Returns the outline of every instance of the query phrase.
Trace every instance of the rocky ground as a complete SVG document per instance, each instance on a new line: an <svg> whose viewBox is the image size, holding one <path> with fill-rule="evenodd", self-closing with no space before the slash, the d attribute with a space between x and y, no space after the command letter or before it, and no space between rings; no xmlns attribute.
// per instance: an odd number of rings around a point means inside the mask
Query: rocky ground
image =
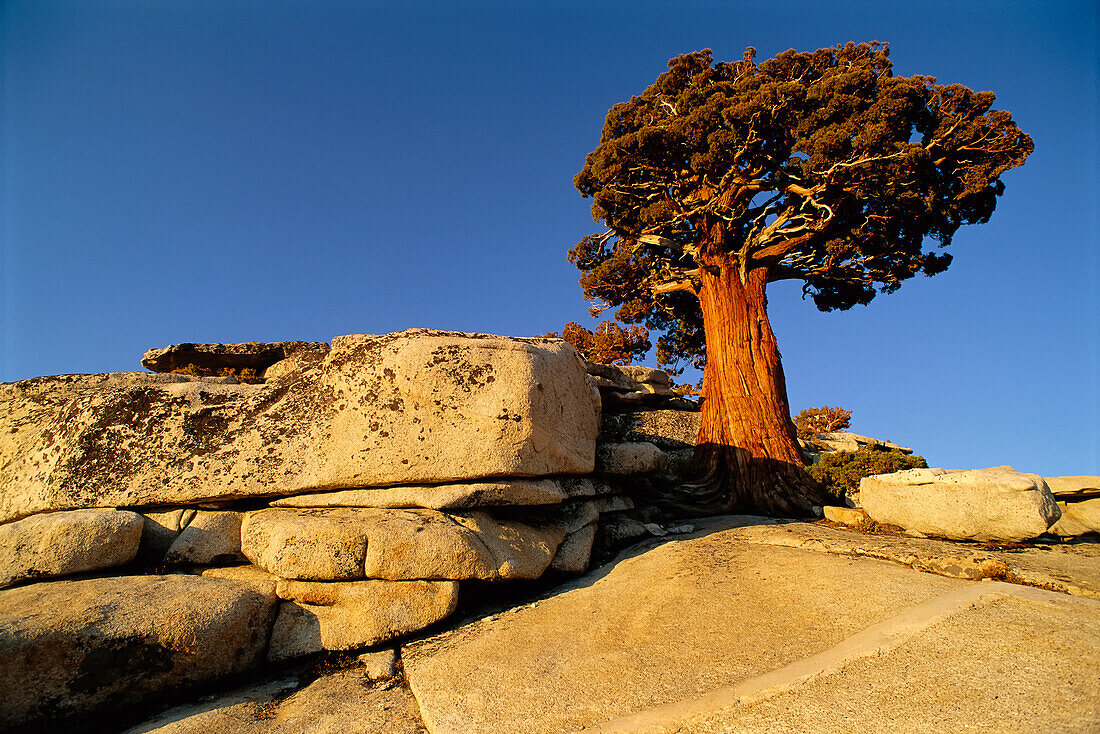
<svg viewBox="0 0 1100 734"><path fill-rule="evenodd" d="M694 532L641 543L574 581L542 592L512 609L455 616L430 636L400 644L393 663L378 654L329 660L334 670L286 672L259 685L163 712L130 732L421 732L442 733L584 732L963 732L1100 731L1100 544L1050 542L996 547L865 533L821 523L781 522L743 515L696 520Z"/></svg>
<svg viewBox="0 0 1100 734"><path fill-rule="evenodd" d="M1100 477L1042 477L1003 467L957 471L914 469L867 477L812 524L743 517L684 519L715 511L685 478L700 415L655 369L586 364L562 341L410 330L390 335L348 335L323 343L183 344L147 353L145 366L177 374L68 375L0 385L0 682L0 729L16 731L452 732L909 730L1084 731L1097 729L1100 545ZM886 445L855 433L817 435L817 451Z"/></svg>

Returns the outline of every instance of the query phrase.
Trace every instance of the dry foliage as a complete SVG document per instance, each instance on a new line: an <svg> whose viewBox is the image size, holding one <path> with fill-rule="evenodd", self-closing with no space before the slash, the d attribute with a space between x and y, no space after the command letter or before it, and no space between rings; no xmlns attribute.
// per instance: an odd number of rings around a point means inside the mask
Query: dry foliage
<svg viewBox="0 0 1100 734"><path fill-rule="evenodd" d="M596 330L590 330L575 322L570 322L565 325L561 333L551 332L543 336L563 339L570 344L588 361L605 364L629 365L635 359L641 359L650 349L649 332L644 327L635 325L625 328L617 323L609 321L604 321L597 325Z"/></svg>
<svg viewBox="0 0 1100 734"><path fill-rule="evenodd" d="M263 378L258 376L254 368L240 368L224 367L218 370L203 368L193 364L188 364L182 367L171 370L171 374L178 374L194 376L210 376L233 377L241 383L263 383Z"/></svg>

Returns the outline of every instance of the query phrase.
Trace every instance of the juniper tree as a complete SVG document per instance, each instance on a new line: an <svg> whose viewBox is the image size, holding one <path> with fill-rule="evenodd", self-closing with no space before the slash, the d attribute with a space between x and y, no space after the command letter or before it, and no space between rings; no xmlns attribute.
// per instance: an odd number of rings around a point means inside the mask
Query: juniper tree
<svg viewBox="0 0 1100 734"><path fill-rule="evenodd" d="M825 312L869 303L877 293L890 293L919 272L931 276L946 270L952 256L941 252L961 225L988 221L1003 190L1002 173L1022 164L1034 146L1005 111L993 110L994 93L938 83L932 76L894 76L886 45L877 42L800 52L789 50L759 64L751 47L740 61L714 63L710 49L675 57L651 87L608 111L601 140L573 181L608 231L586 237L570 252L586 297L617 308L617 319L664 332L656 344L660 360L686 359L705 366L701 426L697 439L698 497L721 509L803 514L823 497L805 472L788 407L780 356L766 311L766 286L780 280L801 280L803 293Z"/></svg>

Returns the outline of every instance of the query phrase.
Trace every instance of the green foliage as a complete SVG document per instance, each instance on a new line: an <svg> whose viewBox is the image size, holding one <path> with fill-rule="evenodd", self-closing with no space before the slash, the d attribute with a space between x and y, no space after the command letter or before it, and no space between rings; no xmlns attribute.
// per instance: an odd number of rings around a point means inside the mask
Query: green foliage
<svg viewBox="0 0 1100 734"><path fill-rule="evenodd" d="M890 473L915 468L927 468L927 463L922 456L908 455L895 449L885 450L870 448L863 448L856 452L840 451L823 454L818 464L807 468L808 473L831 494L841 500L847 495L858 492L860 479L867 476Z"/></svg>
<svg viewBox="0 0 1100 734"><path fill-rule="evenodd" d="M593 198L592 216L607 225L607 232L583 238L569 258L581 271L585 297L617 309L616 318L664 332L656 344L660 362L686 359L700 367L706 359L703 323L697 298L701 272L732 268L742 273L764 268L767 282L796 278L821 310L845 309L870 302L877 292L891 292L917 273L934 275L948 268L951 256L923 249L926 240L945 247L961 225L988 221L1004 188L999 176L1024 162L1034 145L1005 111L993 110L994 94L936 82L931 76L894 77L887 46L876 41L801 52L790 50L757 64L751 47L740 61L714 63L709 49L678 56L645 92L610 108L598 146L573 181L582 195Z"/></svg>
<svg viewBox="0 0 1100 734"><path fill-rule="evenodd" d="M823 406L819 408L806 408L793 418L797 431L798 438L805 442L812 442L814 437L818 434L842 430L849 427L852 411L844 410L838 406L834 407Z"/></svg>

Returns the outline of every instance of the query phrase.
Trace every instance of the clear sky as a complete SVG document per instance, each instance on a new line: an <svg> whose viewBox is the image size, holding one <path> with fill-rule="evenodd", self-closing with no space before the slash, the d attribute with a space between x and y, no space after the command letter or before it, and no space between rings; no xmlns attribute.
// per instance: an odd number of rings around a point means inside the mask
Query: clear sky
<svg viewBox="0 0 1100 734"><path fill-rule="evenodd" d="M1007 464L1044 474L1099 474L1097 235L1097 16L1092 1L754 2L647 1L377 2L194 0L7 1L0 3L0 271L0 381L50 374L138 370L144 350L177 342L325 340L344 333L382 333L416 326L517 335L545 333L573 319L592 326L566 252L583 235L599 230L571 180L597 142L607 108L645 89L674 55L710 46L719 60L735 60L751 44L761 60L788 48L810 50L851 40L888 40L897 74L925 74L995 93L1037 145L1027 164L1004 175L1007 189L990 223L959 230L947 274L908 281L899 292L845 313L820 314L792 282L770 290L770 311L784 360L792 410L829 403L854 410L852 430L912 446L934 466L964 468Z"/></svg>

